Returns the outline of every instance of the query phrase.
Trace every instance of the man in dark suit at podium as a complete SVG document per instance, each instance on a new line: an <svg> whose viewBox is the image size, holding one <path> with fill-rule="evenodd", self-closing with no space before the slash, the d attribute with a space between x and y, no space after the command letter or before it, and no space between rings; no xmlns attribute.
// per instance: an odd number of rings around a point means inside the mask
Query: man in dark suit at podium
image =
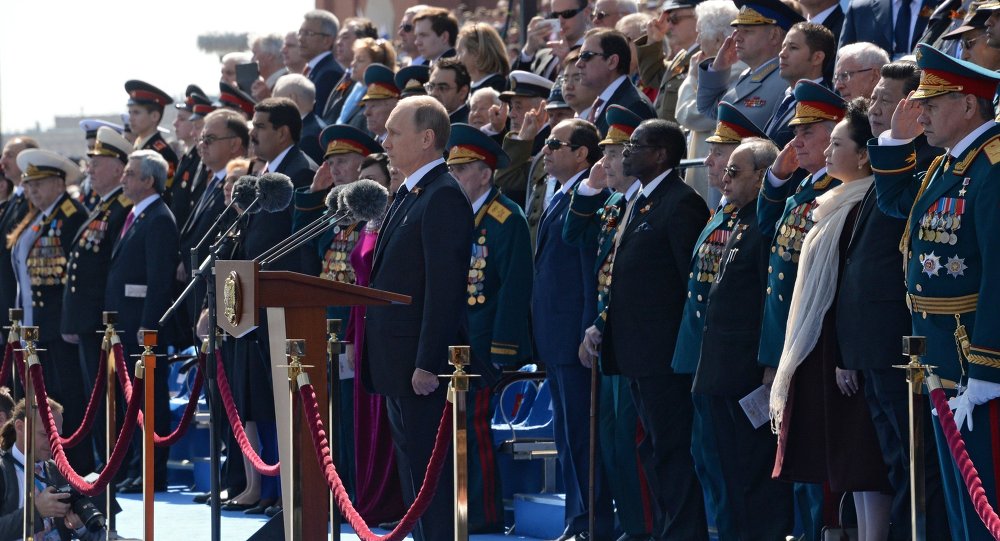
<svg viewBox="0 0 1000 541"><path fill-rule="evenodd" d="M383 145L390 160L406 177L386 215L376 244L370 287L412 296L410 305L372 306L368 308L362 377L367 388L385 396L406 506L411 506L425 475L445 402L446 385L440 384L437 374L449 373L448 346L467 343L466 289L472 241L473 221L471 204L441 158L451 131L446 109L430 96L415 96L401 100L386 120L387 135ZM443 469L434 499L413 532L415 541L447 541L453 539L451 484L452 472L449 458Z"/></svg>

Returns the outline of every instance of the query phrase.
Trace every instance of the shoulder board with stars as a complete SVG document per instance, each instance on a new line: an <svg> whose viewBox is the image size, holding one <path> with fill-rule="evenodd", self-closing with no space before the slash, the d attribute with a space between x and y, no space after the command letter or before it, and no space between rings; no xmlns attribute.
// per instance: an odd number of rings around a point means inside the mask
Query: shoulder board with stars
<svg viewBox="0 0 1000 541"><path fill-rule="evenodd" d="M498 201L493 201L487 209L487 214L493 218L501 224L503 224L508 217L513 213Z"/></svg>
<svg viewBox="0 0 1000 541"><path fill-rule="evenodd" d="M992 165L996 165L1000 160L1000 135L992 138L984 145L983 150Z"/></svg>
<svg viewBox="0 0 1000 541"><path fill-rule="evenodd" d="M71 200L65 200L60 206L61 211L66 217L70 217L77 212L76 208L73 204Z"/></svg>
<svg viewBox="0 0 1000 541"><path fill-rule="evenodd" d="M974 150L968 153L965 158L955 164L952 169L952 172L957 175L962 175L980 152L984 152L993 166L1000 161L1000 134L993 137Z"/></svg>

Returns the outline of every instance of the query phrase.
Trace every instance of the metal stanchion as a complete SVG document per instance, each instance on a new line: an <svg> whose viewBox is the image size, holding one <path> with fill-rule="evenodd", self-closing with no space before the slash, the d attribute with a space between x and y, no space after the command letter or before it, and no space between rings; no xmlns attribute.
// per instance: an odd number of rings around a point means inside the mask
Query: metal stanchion
<svg viewBox="0 0 1000 541"><path fill-rule="evenodd" d="M328 398L328 418L331 424L327 431L331 449L331 456L336 467L339 445L340 407L339 371L340 367L339 362L340 356L344 351L344 347L338 336L342 329L342 319L327 319L327 326L328 340L327 344L328 362L328 379L331 383ZM341 521L335 498L331 497L329 513L330 519L330 541L340 541L340 527Z"/></svg>
<svg viewBox="0 0 1000 541"><path fill-rule="evenodd" d="M117 427L116 394L117 390L115 346L121 342L114 329L117 318L117 312L104 311L102 317L105 328L101 347L106 353L105 363L106 393L105 446L104 465L108 467L117 433ZM113 481L108 484L105 494L105 515L108 521L106 536L107 541L117 538L116 529L116 517L113 509L116 493L116 486Z"/></svg>
<svg viewBox="0 0 1000 541"><path fill-rule="evenodd" d="M14 344L15 348L21 343L21 323L23 319L23 309L17 308L11 308L9 311L9 318L12 324L6 329L9 329L8 336L8 343ZM12 395L15 399L18 395L18 377L17 366L13 359L11 359L11 382L10 387ZM7 382L0 382L1 385Z"/></svg>
<svg viewBox="0 0 1000 541"><path fill-rule="evenodd" d="M921 364L921 358L926 352L926 338L922 336L904 336L902 343L903 355L909 356L910 362L904 365L894 365L894 367L905 370L907 382L911 385L908 397L908 406L910 426L909 430L911 525L912 536L913 541L924 541L926 537L926 511L923 439L924 441L924 416L922 394L925 381L925 372L937 367Z"/></svg>
<svg viewBox="0 0 1000 541"><path fill-rule="evenodd" d="M143 456L143 521L144 541L154 541L154 494L155 480L154 476L155 464L154 456L155 448L155 420L154 389L156 361L156 355L153 350L157 342L157 330L141 330L142 344L144 351L134 370L137 378L143 377L144 393Z"/></svg>
<svg viewBox="0 0 1000 541"><path fill-rule="evenodd" d="M35 532L34 513L34 493L35 485L33 481L35 458L34 453L35 423L38 413L30 370L31 367L40 363L37 354L39 350L35 346L39 336L38 326L27 326L22 328L25 347L19 351L24 351L25 367L24 383L25 417L24 421L25 447L23 451L25 459L24 464L25 480L24 485L23 540L28 541L33 541Z"/></svg>
<svg viewBox="0 0 1000 541"><path fill-rule="evenodd" d="M466 373L464 369L470 362L470 346L449 346L449 362L455 369L451 375L440 377L449 377L448 399L452 404L454 496L455 500L454 515L454 533L456 541L468 541L468 473L467 394L469 390L469 378L474 376Z"/></svg>
<svg viewBox="0 0 1000 541"><path fill-rule="evenodd" d="M307 383L308 378L304 370L313 366L301 364L300 359L305 356L305 340L297 339L286 339L286 354L289 359L288 365L281 366L288 369L288 382L291 405L289 409L289 431L287 435L290 443L290 461L291 483L292 489L291 494L283 494L283 513L291 513L291 539L285 541L298 541L303 539L302 521L301 467L298 447L296 441L296 430L301 424L301 406L296 399L300 377Z"/></svg>

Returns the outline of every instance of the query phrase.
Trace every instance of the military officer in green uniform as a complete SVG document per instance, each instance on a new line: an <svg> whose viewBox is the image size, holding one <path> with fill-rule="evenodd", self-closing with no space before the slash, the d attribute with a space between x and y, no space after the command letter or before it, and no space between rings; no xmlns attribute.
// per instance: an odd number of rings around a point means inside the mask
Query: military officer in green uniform
<svg viewBox="0 0 1000 541"><path fill-rule="evenodd" d="M471 125L456 122L451 129L446 160L450 170L472 203L474 218L474 232L467 288L469 339L473 356L488 360L495 369L516 370L531 357L529 315L532 281L532 254L527 223L523 211L495 186L492 179L495 169L508 165L509 157L492 138ZM491 388L480 388L468 395L469 463L469 532L502 532L504 521L501 490L490 427L495 405Z"/></svg>
<svg viewBox="0 0 1000 541"><path fill-rule="evenodd" d="M831 130L845 115L846 105L842 98L818 84L803 79L793 90L796 103L795 117L789 122L796 136L780 153L764 179L758 201L758 222L762 235L772 238L768 267L768 276L758 356L768 383L773 379L780 359L800 254L805 237L814 225L811 212L816 205L815 198L841 183L826 173L824 150L828 145ZM795 491L800 517L807 539L819 539L822 528L823 489L821 485L796 483ZM795 182L795 171L800 168L809 174L799 182Z"/></svg>
<svg viewBox="0 0 1000 541"><path fill-rule="evenodd" d="M675 373L695 374L700 356L705 314L709 290L720 268L721 258L732 228L732 218L736 207L723 199L696 241L689 275L687 295L671 366ZM707 510L722 538L739 537L732 521L732 510L726 497L724 476L718 465L717 441L712 437L711 418L705 414L705 395L693 394L694 411L691 449L696 469L708 506ZM721 102L718 108L718 121L714 134L706 139L710 146L710 152L706 160L710 184L721 186L721 177L732 153L744 139L752 137L767 138L761 130L729 103Z"/></svg>
<svg viewBox="0 0 1000 541"><path fill-rule="evenodd" d="M996 507L1000 421L1000 334L996 333L1000 319L1000 266L995 235L1000 229L1000 128L994 120L993 100L1000 74L948 56L922 43L916 51L918 65L923 71L918 89L898 104L889 130L868 143L880 206L889 215L909 219L900 247L902 251L914 334L927 337L926 361L942 379L959 383L958 396L949 402L990 505ZM976 540L992 538L977 514L938 424L934 424L952 540ZM929 144L948 150L934 160L926 172L916 171L913 139L924 132Z"/></svg>
<svg viewBox="0 0 1000 541"><path fill-rule="evenodd" d="M624 174L622 166L624 146L643 119L619 105L610 105L607 112L609 127L606 138L600 142L604 155L586 180L574 189L562 236L567 243L579 246L597 245L598 250L595 270L597 277L598 318L586 332L587 337L580 349L581 362L588 366L600 355L596 344L603 333L608 292L612 278L615 247L624 220L627 205L637 194L641 186L638 180ZM627 379L622 376L601 374L600 378L599 401L599 440L601 447L601 459L615 504L618 521L627 539L648 539L651 529L652 504L646 486L645 475L637 459L636 435L639 422ZM607 188L613 190L609 197Z"/></svg>

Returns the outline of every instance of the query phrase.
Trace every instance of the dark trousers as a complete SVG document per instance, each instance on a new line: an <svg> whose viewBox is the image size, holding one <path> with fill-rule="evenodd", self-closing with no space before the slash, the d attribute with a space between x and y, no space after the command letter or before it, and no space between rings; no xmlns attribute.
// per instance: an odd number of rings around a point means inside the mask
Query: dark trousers
<svg viewBox="0 0 1000 541"><path fill-rule="evenodd" d="M433 450L436 434L445 405L446 385L442 384L433 394L426 396L386 397L387 410L400 478L404 504L408 508L412 505L423 482ZM453 520L453 464L450 448L440 476L435 494L429 507L413 530L414 541L454 541Z"/></svg>
<svg viewBox="0 0 1000 541"><path fill-rule="evenodd" d="M889 540L911 540L910 474L909 461L909 422L908 404L909 384L905 381L901 370L893 368L864 369L864 391L884 460L887 466L890 484L893 488L893 497ZM927 396L923 396L916 412L923 416L924 442L926 517L927 539L945 539L949 537L938 456L935 449L932 423L937 423L937 419L930 416Z"/></svg>
<svg viewBox="0 0 1000 541"><path fill-rule="evenodd" d="M228 419L225 414L224 406L220 397L219 402L219 410L221 419L217 421L217 425L220 430L221 438L224 447L221 451L225 454L225 461L222 467L220 489L228 491L230 497L237 495L245 489L247 481L245 473L243 453L236 440ZM222 353L223 366L227 376L234 374L234 349L235 339L228 336L223 340ZM232 382L233 378L231 376L228 380ZM257 431L261 431L259 424ZM263 497L263 484L262 486L262 499ZM230 383L231 389L234 383Z"/></svg>
<svg viewBox="0 0 1000 541"><path fill-rule="evenodd" d="M670 375L631 378L631 392L646 435L639 444L639 455L645 469L656 510L653 533L654 539L707 540L708 536L702 491L696 475L690 450L693 410L691 396L692 376L671 373Z"/></svg>
<svg viewBox="0 0 1000 541"><path fill-rule="evenodd" d="M566 496L565 505L566 533L575 534L588 530L589 516L588 510L589 494L590 388L590 371L579 364L553 364L546 367L546 376L552 399L554 440ZM595 476L595 530L594 535L596 539L609 539L615 530L610 491L604 478L602 468L598 467ZM597 464L600 464L600 445L598 444Z"/></svg>
<svg viewBox="0 0 1000 541"><path fill-rule="evenodd" d="M62 436L67 437L74 433L81 426L86 408L87 396L81 383L83 377L81 370L77 346L58 338L38 343L37 348L46 350L39 353L43 371L43 376L47 395L63 405L63 416ZM75 470L81 475L86 475L94 471L95 466L92 440L88 434L79 444L71 448L65 448L66 457Z"/></svg>
<svg viewBox="0 0 1000 541"><path fill-rule="evenodd" d="M106 367L101 365L100 360L103 335L93 332L80 334L80 342L78 346L78 350L81 374L81 383L86 401L91 396L98 373L104 377ZM102 464L106 463L105 450L106 435L105 431L106 409L106 388L103 397L99 397L99 404L91 431L91 444L94 450L95 461ZM87 441L80 444L86 445Z"/></svg>
<svg viewBox="0 0 1000 541"><path fill-rule="evenodd" d="M750 422L736 398L711 396L703 396L701 404L710 416L714 437L718 444L716 463L725 479L726 495L736 536L724 536L720 534L720 539L738 539L745 540L782 539L792 532L794 525L792 489L791 485L771 478L775 458L777 441L767 424L755 429Z"/></svg>

